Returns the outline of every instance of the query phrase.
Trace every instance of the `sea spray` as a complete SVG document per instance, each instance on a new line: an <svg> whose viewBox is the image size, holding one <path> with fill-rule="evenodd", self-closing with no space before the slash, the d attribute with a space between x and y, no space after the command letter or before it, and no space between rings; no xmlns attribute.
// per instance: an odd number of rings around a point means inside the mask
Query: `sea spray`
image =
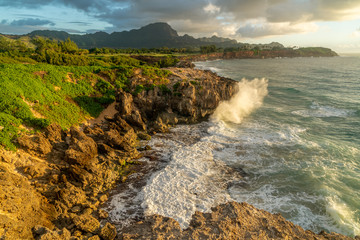
<svg viewBox="0 0 360 240"><path fill-rule="evenodd" d="M212 119L226 121L236 123L241 123L244 117L248 116L250 113L261 106L264 98L268 93L267 86L268 88L268 80L264 78L260 79L256 78L254 80L250 81L246 79L242 79L237 85L239 91L228 101L221 102L217 108L212 116Z"/></svg>

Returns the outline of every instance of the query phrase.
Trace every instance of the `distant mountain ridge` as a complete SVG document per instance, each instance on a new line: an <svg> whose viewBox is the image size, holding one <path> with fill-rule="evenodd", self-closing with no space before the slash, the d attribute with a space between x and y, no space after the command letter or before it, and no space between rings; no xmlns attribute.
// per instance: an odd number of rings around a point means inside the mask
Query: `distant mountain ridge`
<svg viewBox="0 0 360 240"><path fill-rule="evenodd" d="M98 32L91 34L80 35L72 34L62 31L40 30L34 31L26 35L33 37L39 36L63 41L69 38L77 44L81 48L87 48L85 49L106 47L115 48L158 48L162 47L177 48L185 48L198 47L206 45L215 45L218 47L242 47L244 44L232 39L213 36L210 38L199 38L197 39L189 35L179 36L176 30L173 29L169 24L160 22L147 25L138 29L134 29L129 31L115 32L109 34L105 32Z"/></svg>

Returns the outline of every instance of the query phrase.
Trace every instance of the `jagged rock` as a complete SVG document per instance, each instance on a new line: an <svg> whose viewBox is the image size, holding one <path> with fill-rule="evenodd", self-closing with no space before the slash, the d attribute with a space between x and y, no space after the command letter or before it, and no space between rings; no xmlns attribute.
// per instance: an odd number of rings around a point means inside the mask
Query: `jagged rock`
<svg viewBox="0 0 360 240"><path fill-rule="evenodd" d="M110 129L109 131L105 133L105 139L107 144L114 148L119 149L121 146L124 140L124 138L118 131L114 129Z"/></svg>
<svg viewBox="0 0 360 240"><path fill-rule="evenodd" d="M89 173L88 171L78 165L72 165L69 170L70 170L72 177L78 182L82 183L82 188L84 189L89 185L91 184L94 178L94 174Z"/></svg>
<svg viewBox="0 0 360 240"><path fill-rule="evenodd" d="M66 187L61 189L59 192L59 198L70 208L75 205L81 204L85 202L86 202L86 196L85 192L81 189L76 187L70 183L68 181L66 184Z"/></svg>
<svg viewBox="0 0 360 240"><path fill-rule="evenodd" d="M116 100L120 103L116 106L116 108L124 119L129 123L143 130L146 130L146 125L143 120L140 112L138 108L134 104L132 95L121 90L120 89L120 93L118 95L119 100Z"/></svg>
<svg viewBox="0 0 360 240"><path fill-rule="evenodd" d="M142 239L181 239L182 231L178 222L171 218L165 217L158 215L153 215L149 217L144 221L134 224L122 230L121 239L125 240Z"/></svg>
<svg viewBox="0 0 360 240"><path fill-rule="evenodd" d="M147 140L147 141L151 140L151 136L148 134L144 132L138 132L137 135L141 140Z"/></svg>
<svg viewBox="0 0 360 240"><path fill-rule="evenodd" d="M28 152L32 152L38 155L45 155L51 152L52 148L52 146L49 141L44 135L40 133L34 136L28 136L24 135L18 138L17 140L20 147L28 151Z"/></svg>
<svg viewBox="0 0 360 240"><path fill-rule="evenodd" d="M61 230L49 230L48 228L41 226L35 226L33 229L34 236L36 240L69 240L71 236L70 232L65 228L64 228Z"/></svg>
<svg viewBox="0 0 360 240"><path fill-rule="evenodd" d="M152 126L155 131L158 132L168 132L169 126L166 124L164 124L161 118L158 118L153 124Z"/></svg>
<svg viewBox="0 0 360 240"><path fill-rule="evenodd" d="M46 127L44 132L47 139L52 143L54 143L62 140L62 137L64 137L64 134L61 128L61 126L55 123L54 123Z"/></svg>
<svg viewBox="0 0 360 240"><path fill-rule="evenodd" d="M98 153L103 154L107 154L115 151L114 150L114 149L109 146L108 145L103 143L99 143L98 146Z"/></svg>
<svg viewBox="0 0 360 240"><path fill-rule="evenodd" d="M119 128L120 131L125 131L125 132L130 130L131 129L133 128L122 118L120 113L119 113L115 115L114 118L116 124Z"/></svg>
<svg viewBox="0 0 360 240"><path fill-rule="evenodd" d="M74 215L73 214L72 219L77 228L83 231L91 233L95 233L99 230L100 226L100 224L98 220L91 215L86 213L85 213L78 216L79 215Z"/></svg>
<svg viewBox="0 0 360 240"><path fill-rule="evenodd" d="M87 136L81 131L80 130L73 127L70 130L71 136L70 145L69 149L65 152L66 157L66 161L67 161L71 164L78 164L82 166L85 166L90 165L96 161L95 157L98 153L97 149L97 145L95 141L91 138Z"/></svg>
<svg viewBox="0 0 360 240"><path fill-rule="evenodd" d="M122 233L122 239L215 239L251 239L255 240L260 239L311 239L324 240L328 239L337 240L351 240L352 238L342 235L334 233L324 233L316 234L310 231L306 231L299 226L287 221L279 214L272 214L266 211L258 209L251 205L246 203L241 203L231 202L226 204L222 204L217 207L213 208L211 213L207 213L195 212L188 228L182 231L178 223L173 219L156 215L148 217L145 221L134 224L124 229Z"/></svg>
<svg viewBox="0 0 360 240"><path fill-rule="evenodd" d="M115 238L117 234L115 226L114 226L108 222L107 222L103 228L101 229L100 233L100 237L105 240L111 240L115 239Z"/></svg>
<svg viewBox="0 0 360 240"><path fill-rule="evenodd" d="M135 129L131 129L125 133L123 137L123 141L121 145L122 148L127 151L130 151L136 146L137 142L137 135L134 130Z"/></svg>

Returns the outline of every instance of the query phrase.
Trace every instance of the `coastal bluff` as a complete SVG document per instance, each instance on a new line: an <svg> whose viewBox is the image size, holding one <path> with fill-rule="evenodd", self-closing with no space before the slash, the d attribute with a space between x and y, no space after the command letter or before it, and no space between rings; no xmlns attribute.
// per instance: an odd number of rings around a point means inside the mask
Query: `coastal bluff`
<svg viewBox="0 0 360 240"><path fill-rule="evenodd" d="M42 132L20 136L17 140L18 150L15 152L0 150L0 239L35 239L48 240L63 239L67 240L84 239L94 240L99 239L109 240L116 239L353 239L336 233L327 234L323 232L317 235L287 221L278 214L272 214L245 203L228 203L214 208L212 213L195 213L188 229L182 230L175 220L160 216L148 216L127 228L118 231L110 220L107 212L100 208L108 199L110 190L117 185L126 184L126 176L135 172L143 166L136 160L142 157L148 147L139 145L140 140L147 140L157 132L166 132L173 125L194 123L205 120L213 113L220 102L231 98L238 91L236 81L221 77L210 71L204 71L191 68L182 68L180 63L177 67L167 69L171 73L159 83L145 75L141 69L136 70L130 80L129 90L118 90L116 96L115 111L113 115L104 117L103 122L91 125L74 126L68 130L64 130L57 124L50 125Z"/></svg>

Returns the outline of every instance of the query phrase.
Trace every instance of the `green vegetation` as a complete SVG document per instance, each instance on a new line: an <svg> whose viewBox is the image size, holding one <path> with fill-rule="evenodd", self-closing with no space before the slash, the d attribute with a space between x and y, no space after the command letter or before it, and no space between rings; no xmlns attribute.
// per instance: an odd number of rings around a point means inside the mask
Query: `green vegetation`
<svg viewBox="0 0 360 240"><path fill-rule="evenodd" d="M51 40L37 37L32 39L28 37L13 39L8 37L0 36L0 145L10 149L16 149L14 141L21 132L25 132L42 129L52 123L57 123L64 129L79 123L90 117L97 117L104 108L115 100L116 89L122 89L127 92L137 95L143 91L148 91L158 88L163 95L182 96L178 89L181 83L176 83L171 91L168 87L170 71L161 68L173 66L179 61L174 54L197 53L226 52L230 49L217 48L213 45L204 46L199 49L185 48L122 49L98 48L89 50L79 49L77 45L69 39L62 41ZM297 50L289 49L283 51L292 51L300 56L316 56L321 55L332 56L337 54L325 48L302 48ZM131 86L130 79L136 74L141 74L144 82L136 86ZM148 63L132 58L130 54L150 54L138 59L150 59ZM197 89L201 89L197 81L190 81ZM251 50L259 54L259 49ZM244 49L236 48L239 52ZM156 57L150 56L156 53Z"/></svg>
<svg viewBox="0 0 360 240"><path fill-rule="evenodd" d="M309 47L305 48L300 48L294 51L300 55L298 56L305 56L303 57L312 56L337 56L337 54L335 52L328 48L318 47Z"/></svg>
<svg viewBox="0 0 360 240"><path fill-rule="evenodd" d="M209 45L205 46L201 46L200 48L200 52L204 54L213 53L213 52L217 52L217 47L214 45Z"/></svg>
<svg viewBox="0 0 360 240"><path fill-rule="evenodd" d="M39 38L32 39L26 45L23 41L0 37L0 145L10 149L16 149L15 140L21 133L42 129L52 123L57 123L64 129L80 123L89 117L97 117L103 109L114 101L117 89L122 89L131 92L129 79L135 74L135 70L148 80L146 84L137 86L132 90L135 95L145 90L149 91L158 86L163 94L171 94L171 90L166 87L170 71L158 68L173 65L179 60L171 56L163 58L154 65L150 66L139 60L123 55L106 56L90 55L87 50L79 49L74 42L68 39L62 42Z"/></svg>

